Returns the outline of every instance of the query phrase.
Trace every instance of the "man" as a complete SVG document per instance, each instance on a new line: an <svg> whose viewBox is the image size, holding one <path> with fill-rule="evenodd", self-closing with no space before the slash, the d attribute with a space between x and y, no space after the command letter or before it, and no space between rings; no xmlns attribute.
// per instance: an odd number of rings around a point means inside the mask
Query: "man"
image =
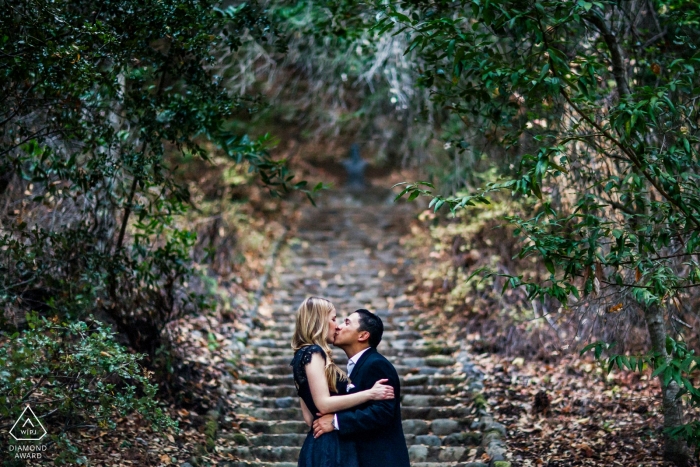
<svg viewBox="0 0 700 467"><path fill-rule="evenodd" d="M400 383L398 375L392 364L376 350L383 333L383 323L379 317L365 309L358 309L347 318L337 327L334 345L344 350L348 357L349 393L370 389L379 380L388 378L388 384L394 388L395 400L371 401L348 410L320 417L313 424L314 436L317 437L337 429L341 437L347 437L356 443L360 467L409 467L409 457L402 428L400 408Z"/></svg>

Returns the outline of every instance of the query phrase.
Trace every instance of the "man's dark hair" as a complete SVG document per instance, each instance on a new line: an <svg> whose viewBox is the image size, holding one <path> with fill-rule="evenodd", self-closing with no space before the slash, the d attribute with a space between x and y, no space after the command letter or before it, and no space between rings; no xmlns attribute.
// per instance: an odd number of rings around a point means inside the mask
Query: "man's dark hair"
<svg viewBox="0 0 700 467"><path fill-rule="evenodd" d="M368 342L371 347L376 348L381 341L384 329L382 320L376 315L365 309L359 309L354 311L359 315L359 331L367 331L370 335Z"/></svg>

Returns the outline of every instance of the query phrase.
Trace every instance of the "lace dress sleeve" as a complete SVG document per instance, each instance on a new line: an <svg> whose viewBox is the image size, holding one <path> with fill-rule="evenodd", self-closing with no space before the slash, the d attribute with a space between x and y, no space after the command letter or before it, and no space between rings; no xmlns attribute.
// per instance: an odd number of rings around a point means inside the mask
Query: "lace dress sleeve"
<svg viewBox="0 0 700 467"><path fill-rule="evenodd" d="M307 382L305 367L311 362L314 353L320 353L323 357L325 362L326 357L325 353L321 347L317 345L310 345L300 349L296 352L291 364L293 368L293 375L297 387Z"/></svg>

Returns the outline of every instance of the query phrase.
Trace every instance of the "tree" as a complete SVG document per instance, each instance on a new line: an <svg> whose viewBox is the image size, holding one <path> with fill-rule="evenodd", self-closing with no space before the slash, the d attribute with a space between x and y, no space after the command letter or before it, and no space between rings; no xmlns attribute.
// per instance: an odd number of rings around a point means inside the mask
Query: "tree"
<svg viewBox="0 0 700 467"><path fill-rule="evenodd" d="M499 168L506 180L460 197L434 197L431 206L455 210L487 201L488 194L506 189L518 197L536 197L540 204L532 217L508 217L524 244L519 256L537 256L550 274L547 281L528 282L521 277L509 277L511 287L525 286L531 299L551 297L567 306L595 303L600 308L643 312L650 337L650 354L643 360L614 355L610 364L642 370L644 360L652 364L661 381L666 433L665 457L683 466L689 461L685 441L700 441L697 421L684 425L680 396L687 393L696 405L700 399L698 390L690 383L689 374L699 361L671 330L669 318L700 285L700 220L698 104L699 79L700 12L692 1L519 1L513 2L476 0L452 2L409 2L382 8L386 14L376 27L385 32L401 24L401 33L411 35L409 50L417 50L426 63L421 82L433 90L434 100L457 114L470 130L477 129L505 147L508 163ZM432 185L408 184L401 196L433 195Z"/></svg>
<svg viewBox="0 0 700 467"><path fill-rule="evenodd" d="M218 59L226 50L239 48L244 32L262 41L273 41L276 32L262 10L253 3L221 9L216 2L161 1L143 2L116 1L100 2L84 1L61 4L31 0L6 3L2 23L2 97L0 103L0 170L4 175L0 193L8 202L3 213L2 260L5 270L0 303L13 308L49 309L73 317L80 317L96 303L129 338L134 348L154 353L164 323L182 311L203 306L202 297L193 296L182 287L190 275L186 255L194 237L173 227L172 217L186 208L189 193L172 179L166 153L177 152L207 158L209 141L240 161L246 161L273 190L289 190L291 177L284 163L269 158L266 137L254 142L229 130L230 122L254 110L258 102L252 97L233 94L220 84L220 74L229 64Z"/></svg>
<svg viewBox="0 0 700 467"><path fill-rule="evenodd" d="M191 265L190 250L195 240L195 233L177 228L173 220L188 207L188 189L176 182L171 164L174 155L207 158L211 151L220 151L251 167L275 195L295 189L304 190L304 182L291 185L293 176L283 161L271 159L268 137L254 139L232 132L232 122L254 112L260 101L253 96L240 96L222 85L222 73L235 64L222 58L239 47L244 36L283 50L284 42L263 9L253 1L227 7L215 1L152 0L137 2L125 0L54 2L44 0L7 0L0 16L0 330L6 359L16 366L0 375L8 411L2 415L16 418L17 401L60 387L67 373L71 382L67 392L56 391L45 412L66 417L91 417L95 397L104 401L107 412L112 407L110 391L131 387L132 392L116 395L131 398L134 389L111 370L128 361L129 371L138 374L135 357L129 357L100 323L107 322L117 329L121 340L137 352L146 354L149 366L154 366L163 344L163 329L169 321L210 306L207 295L193 291L198 278ZM46 347L46 364L26 367L27 360L16 357L47 344L47 336L90 357L86 365L107 368L98 379L63 360L57 366ZM123 410L148 409L156 391L150 385L139 388L151 402L117 404ZM51 318L48 324L28 328L24 314L34 311ZM109 348L97 346L100 340L108 340ZM80 394L70 392L70 387L81 387Z"/></svg>

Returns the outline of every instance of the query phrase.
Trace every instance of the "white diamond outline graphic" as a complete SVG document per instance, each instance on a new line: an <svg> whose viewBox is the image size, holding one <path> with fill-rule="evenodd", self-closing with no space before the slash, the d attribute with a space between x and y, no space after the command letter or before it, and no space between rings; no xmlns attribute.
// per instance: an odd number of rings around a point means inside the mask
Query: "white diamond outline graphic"
<svg viewBox="0 0 700 467"><path fill-rule="evenodd" d="M10 430L10 433L16 441L40 441L47 433L46 429L44 428L39 419L34 413L28 403L21 415L20 415L15 423ZM31 413L31 414L39 424L44 433L38 438L17 438L13 432L16 426L23 417L28 409Z"/></svg>

